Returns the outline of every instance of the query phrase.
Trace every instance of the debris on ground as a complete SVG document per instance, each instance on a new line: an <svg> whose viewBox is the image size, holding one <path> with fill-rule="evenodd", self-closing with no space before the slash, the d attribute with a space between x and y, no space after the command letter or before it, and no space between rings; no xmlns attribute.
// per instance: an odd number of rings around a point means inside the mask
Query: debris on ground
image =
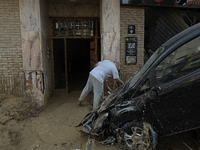
<svg viewBox="0 0 200 150"><path fill-rule="evenodd" d="M38 115L41 110L37 110L34 103L30 101L25 98L18 97L10 95L0 94L0 149L5 146L8 148L11 147L9 148L13 149L12 147L17 145L19 142L19 134L20 136L19 129L17 128L13 128L13 124L17 124L15 123L26 119L30 117L34 117L38 116Z"/></svg>
<svg viewBox="0 0 200 150"><path fill-rule="evenodd" d="M88 140L86 144L86 150L94 150L95 146L95 139L92 139L88 138Z"/></svg>
<svg viewBox="0 0 200 150"><path fill-rule="evenodd" d="M34 117L38 116L38 115L40 111L36 109L36 104L30 101L25 98L17 97L11 95L7 96L3 94L1 94L0 97L0 123L4 125L9 121L13 119L19 121L21 121L30 117Z"/></svg>
<svg viewBox="0 0 200 150"><path fill-rule="evenodd" d="M74 128L82 119L89 111L89 107L93 108L91 104L93 98L87 98L82 107L77 106L77 100L80 93L70 92L72 93L67 93L66 90L57 90L52 96L45 108L41 113L36 109L31 108L28 101L21 101L19 97L3 95L0 94L0 108L1 114L3 109L10 112L8 113L3 112L4 116L10 117L11 120L5 118L4 124L0 123L0 150L67 150L121 150L121 147L117 144L112 145L109 141L114 141L115 139L111 137L105 141L103 141L108 143L104 145L98 141L95 141L93 138L79 132ZM163 138L160 143L156 149L159 150L190 150L182 143L184 142L191 148L194 150L200 150L200 130L198 129L193 132L182 133ZM31 109L30 113L28 113L28 109ZM32 115L34 117L27 118ZM12 111L11 106L13 109Z"/></svg>
<svg viewBox="0 0 200 150"><path fill-rule="evenodd" d="M113 145L117 142L115 137L113 136L109 136L108 138L101 142L101 144L106 145Z"/></svg>

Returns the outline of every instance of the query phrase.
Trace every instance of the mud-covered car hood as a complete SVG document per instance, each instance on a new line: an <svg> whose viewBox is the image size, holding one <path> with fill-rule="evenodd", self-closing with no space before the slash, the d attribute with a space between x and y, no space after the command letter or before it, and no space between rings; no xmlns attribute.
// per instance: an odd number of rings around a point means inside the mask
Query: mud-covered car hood
<svg viewBox="0 0 200 150"><path fill-rule="evenodd" d="M129 83L132 77L130 79L125 82L123 83L125 84L123 84L107 97L100 106L98 110L97 109L97 113L100 113L112 107L121 102L122 99L123 101L123 97L124 93L126 93L129 89Z"/></svg>
<svg viewBox="0 0 200 150"><path fill-rule="evenodd" d="M106 98L97 111L97 113L100 113L116 105L116 104L120 104L123 100L124 102L124 96L128 91L133 90L138 81L141 80L141 76L148 70L154 60L164 51L165 47L160 47L154 54L151 59L149 59L141 69L137 72L135 72L135 74L123 84L118 88L111 94Z"/></svg>

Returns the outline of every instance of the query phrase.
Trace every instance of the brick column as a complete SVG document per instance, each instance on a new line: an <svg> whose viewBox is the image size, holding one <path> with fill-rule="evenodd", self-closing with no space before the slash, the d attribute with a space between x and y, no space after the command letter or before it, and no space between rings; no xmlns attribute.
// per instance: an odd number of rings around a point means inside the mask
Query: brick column
<svg viewBox="0 0 200 150"><path fill-rule="evenodd" d="M121 61L120 75L123 80L124 81L130 78L130 76L131 76L143 66L144 62L144 37L145 29L144 31L145 23L145 9L144 7L130 6L121 6L120 10L121 12L120 20L121 28L120 47L120 63ZM125 41L126 37L136 37L137 39L137 63L136 65L132 64L126 64L125 55L126 57L125 50ZM131 35L128 34L128 26L130 25L135 25L135 34Z"/></svg>

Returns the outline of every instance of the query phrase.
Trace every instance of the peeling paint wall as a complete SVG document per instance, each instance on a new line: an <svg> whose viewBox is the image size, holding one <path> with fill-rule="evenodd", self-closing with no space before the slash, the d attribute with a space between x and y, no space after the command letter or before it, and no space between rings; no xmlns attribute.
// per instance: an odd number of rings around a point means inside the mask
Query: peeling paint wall
<svg viewBox="0 0 200 150"><path fill-rule="evenodd" d="M28 70L25 74L26 82L26 88L30 88L28 87L33 86L37 88L42 92L44 92L43 80L43 76L41 71L34 72L30 72Z"/></svg>
<svg viewBox="0 0 200 150"><path fill-rule="evenodd" d="M27 71L26 73L25 71L26 91L26 95L30 97L32 101L37 103L39 107L41 107L45 105L44 96L43 91L44 93L43 79L43 75L41 71L35 71L37 72L33 71Z"/></svg>

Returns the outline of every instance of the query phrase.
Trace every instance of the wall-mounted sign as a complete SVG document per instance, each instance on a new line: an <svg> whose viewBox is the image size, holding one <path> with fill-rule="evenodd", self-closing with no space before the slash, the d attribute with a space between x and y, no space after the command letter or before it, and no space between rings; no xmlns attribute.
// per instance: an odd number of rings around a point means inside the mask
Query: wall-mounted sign
<svg viewBox="0 0 200 150"><path fill-rule="evenodd" d="M149 6L158 6L175 7L192 8L200 8L200 0L121 0L121 5L132 5Z"/></svg>
<svg viewBox="0 0 200 150"><path fill-rule="evenodd" d="M126 37L125 40L125 58L126 64L136 64L137 62L137 37Z"/></svg>
<svg viewBox="0 0 200 150"><path fill-rule="evenodd" d="M131 34L135 34L135 25L128 25L128 34L130 35Z"/></svg>

